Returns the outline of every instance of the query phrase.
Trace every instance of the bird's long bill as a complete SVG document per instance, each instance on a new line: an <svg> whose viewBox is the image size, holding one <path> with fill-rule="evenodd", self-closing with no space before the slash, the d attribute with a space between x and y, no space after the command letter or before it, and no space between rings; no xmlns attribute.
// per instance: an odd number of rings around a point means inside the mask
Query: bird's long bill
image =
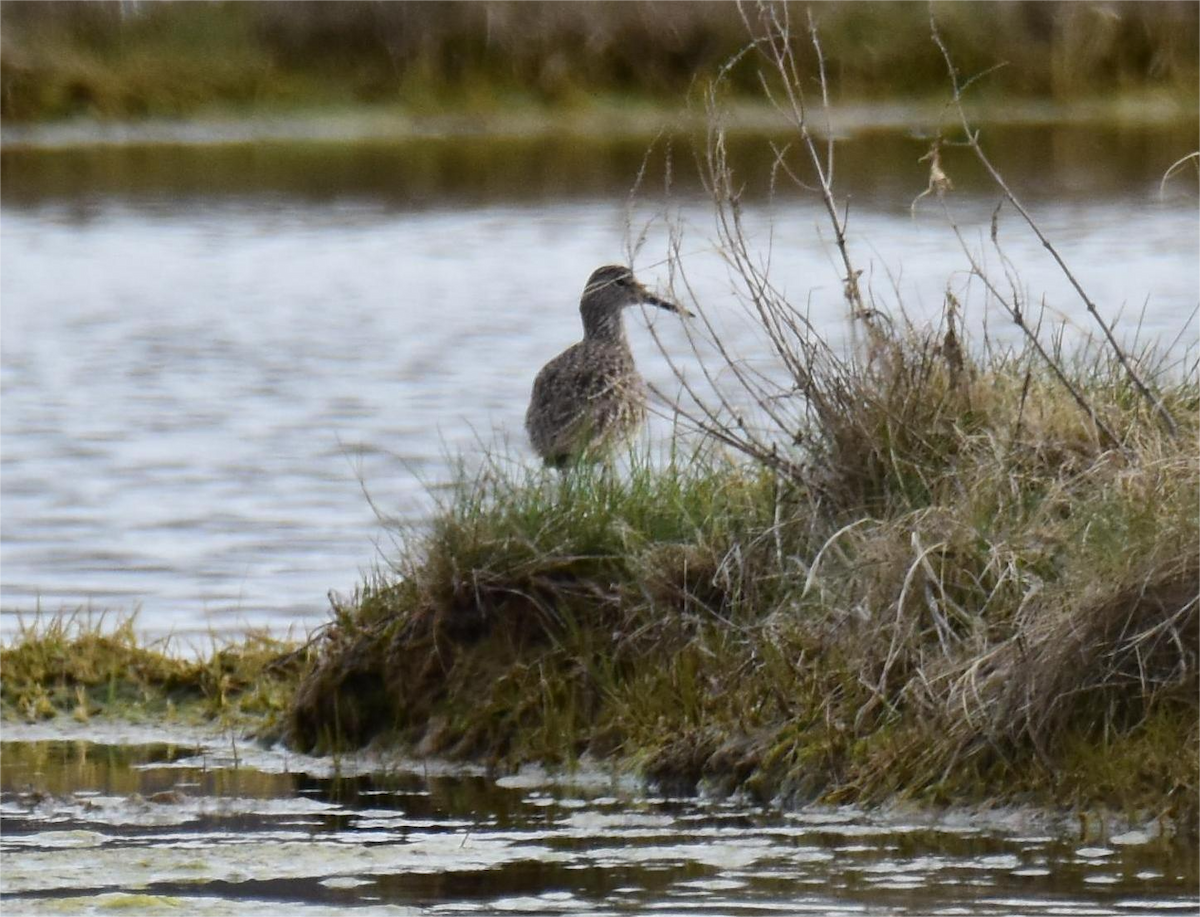
<svg viewBox="0 0 1200 917"><path fill-rule="evenodd" d="M681 315L694 318L694 314L677 304L672 302L658 297L643 288L640 292L640 301L647 304L653 305L666 310L675 312Z"/></svg>

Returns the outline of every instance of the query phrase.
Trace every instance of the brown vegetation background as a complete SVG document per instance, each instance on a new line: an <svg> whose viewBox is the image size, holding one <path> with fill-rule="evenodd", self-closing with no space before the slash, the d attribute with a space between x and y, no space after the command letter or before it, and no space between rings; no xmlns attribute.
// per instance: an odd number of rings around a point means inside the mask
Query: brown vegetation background
<svg viewBox="0 0 1200 917"><path fill-rule="evenodd" d="M676 103L746 45L746 30L736 3L622 2L206 2L6 2L1 3L0 114L9 119L31 120L76 115L108 117L185 116L214 106L251 109L393 103L417 110L493 108L524 104L586 106L598 95ZM1153 88L1196 94L1200 5L1188 2L1022 2L935 3L941 29L967 75L1005 62L980 88L986 94L1062 100ZM788 6L797 23L811 9L820 26L835 100L931 95L944 90L944 68L929 40L929 5L915 2L831 2ZM729 74L730 90L751 95L758 91L754 69L746 63Z"/></svg>

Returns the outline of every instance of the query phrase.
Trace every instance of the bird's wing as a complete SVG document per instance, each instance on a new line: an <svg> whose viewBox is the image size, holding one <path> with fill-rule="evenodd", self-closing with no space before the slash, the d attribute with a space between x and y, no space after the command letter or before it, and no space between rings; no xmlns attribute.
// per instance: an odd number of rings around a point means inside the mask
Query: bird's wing
<svg viewBox="0 0 1200 917"><path fill-rule="evenodd" d="M526 427L535 448L544 458L574 451L590 425L596 422L593 406L605 400L617 384L610 367L602 361L588 360L578 344L569 348L543 368L535 379L530 404L526 416Z"/></svg>

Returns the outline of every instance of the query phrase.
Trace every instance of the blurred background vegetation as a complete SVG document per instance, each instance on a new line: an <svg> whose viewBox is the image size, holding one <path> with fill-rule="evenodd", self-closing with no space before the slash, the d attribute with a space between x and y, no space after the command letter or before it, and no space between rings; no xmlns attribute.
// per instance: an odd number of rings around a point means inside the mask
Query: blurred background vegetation
<svg viewBox="0 0 1200 917"><path fill-rule="evenodd" d="M745 44L747 32L736 4L724 2L435 2L129 2L7 2L0 3L0 115L9 120L40 120L82 115L103 118L178 117L211 111L257 113L387 104L417 113L441 111L491 111L523 106L584 107L601 100L675 105ZM965 74L1007 62L979 88L985 96L1063 101L1153 90L1196 96L1200 5L1193 2L941 2L935 7L942 29ZM836 101L912 98L946 93L945 69L929 38L928 5L918 2L829 2L810 5L820 25ZM757 97L758 82L748 61L730 80L734 91ZM807 4L796 4L792 13L801 24Z"/></svg>

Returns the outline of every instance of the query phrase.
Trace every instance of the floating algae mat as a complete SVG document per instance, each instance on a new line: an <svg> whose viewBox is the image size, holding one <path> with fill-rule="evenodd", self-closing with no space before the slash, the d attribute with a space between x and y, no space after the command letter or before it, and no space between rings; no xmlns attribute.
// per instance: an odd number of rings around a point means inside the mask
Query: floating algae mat
<svg viewBox="0 0 1200 917"><path fill-rule="evenodd" d="M436 914L507 912L615 914L652 910L699 914L816 913L1079 914L1194 913L1198 882L1195 850L1157 836L1154 825L1113 833L1096 824L1057 823L1023 812L904 814L826 807L780 812L737 801L655 796L631 780L585 770L557 778L535 770L494 778L473 767L448 767L371 755L317 759L240 743L229 736L91 722L85 739L77 727L6 725L2 755L3 913L323 914L354 906L357 913Z"/></svg>

